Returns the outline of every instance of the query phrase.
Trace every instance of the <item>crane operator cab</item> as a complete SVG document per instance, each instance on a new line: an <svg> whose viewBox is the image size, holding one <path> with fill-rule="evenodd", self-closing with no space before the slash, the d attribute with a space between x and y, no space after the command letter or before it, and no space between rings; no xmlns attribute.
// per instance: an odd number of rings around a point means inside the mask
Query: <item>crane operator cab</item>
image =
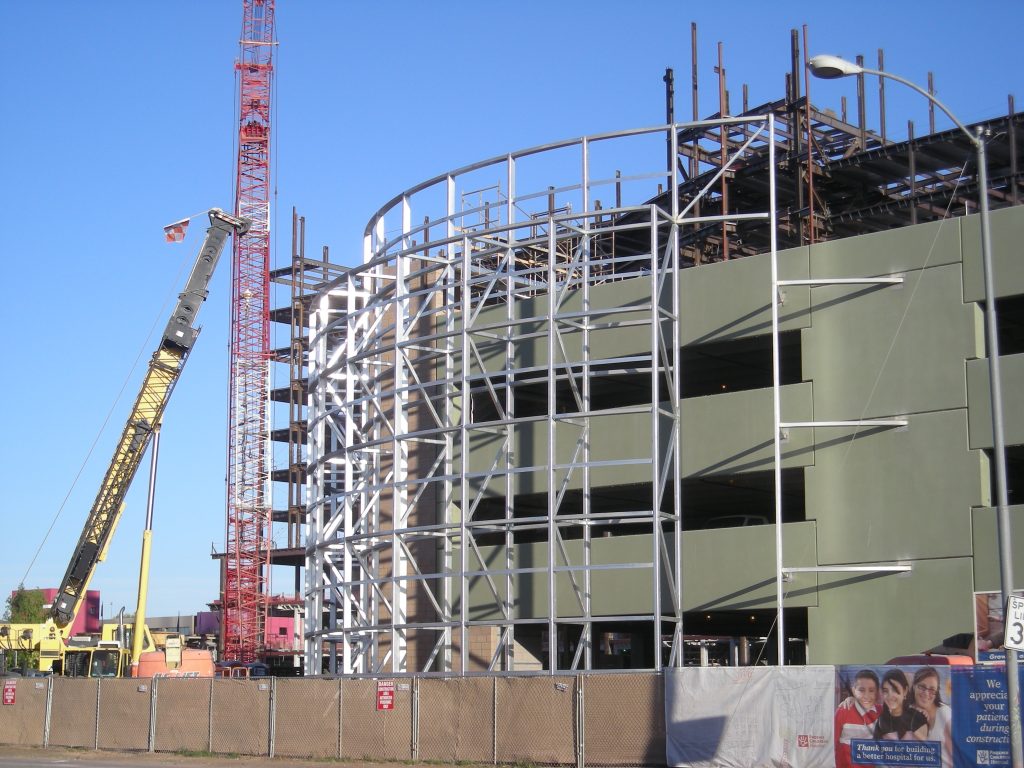
<svg viewBox="0 0 1024 768"><path fill-rule="evenodd" d="M127 676L128 662L128 653L126 649L114 647L109 648L99 647L77 649L69 648L64 653L63 667L59 670L55 669L55 673L67 677L111 678Z"/></svg>

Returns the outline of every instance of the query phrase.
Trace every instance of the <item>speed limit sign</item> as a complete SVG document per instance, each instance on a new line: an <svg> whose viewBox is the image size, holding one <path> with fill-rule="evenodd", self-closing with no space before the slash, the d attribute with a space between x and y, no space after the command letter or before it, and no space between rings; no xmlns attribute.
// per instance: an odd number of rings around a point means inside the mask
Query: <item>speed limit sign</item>
<svg viewBox="0 0 1024 768"><path fill-rule="evenodd" d="M1024 652L1024 597L1009 596L1006 608L1006 621L1004 643L1004 647Z"/></svg>

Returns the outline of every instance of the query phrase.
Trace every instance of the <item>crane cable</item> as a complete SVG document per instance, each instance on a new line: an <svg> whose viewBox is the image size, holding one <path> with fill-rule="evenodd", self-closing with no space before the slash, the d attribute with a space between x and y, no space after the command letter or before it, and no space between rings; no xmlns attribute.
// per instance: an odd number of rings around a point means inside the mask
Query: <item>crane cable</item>
<svg viewBox="0 0 1024 768"><path fill-rule="evenodd" d="M66 494L60 504L48 528L34 554L22 578L19 582L19 587L23 587L33 567L62 513L68 501L91 458L94 451L105 431L126 389L134 376L140 361L151 346L150 341L162 317L166 317L169 305L176 293L172 289L166 296L151 325L140 347L136 357L90 446ZM179 267L175 280L171 285L179 285L188 263L187 252Z"/></svg>

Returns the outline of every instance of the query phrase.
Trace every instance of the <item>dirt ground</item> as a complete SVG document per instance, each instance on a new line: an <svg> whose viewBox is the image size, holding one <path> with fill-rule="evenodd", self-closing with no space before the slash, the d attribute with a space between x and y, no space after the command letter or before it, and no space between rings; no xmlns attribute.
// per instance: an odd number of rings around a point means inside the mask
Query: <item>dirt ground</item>
<svg viewBox="0 0 1024 768"><path fill-rule="evenodd" d="M271 768L438 768L437 764L396 763L335 760L324 760L193 754L123 752L100 751L81 749L17 747L13 746L0 746L0 766L38 765L42 764L94 766L123 766L129 768L136 766L161 766L165 768L238 768L242 766L263 766Z"/></svg>

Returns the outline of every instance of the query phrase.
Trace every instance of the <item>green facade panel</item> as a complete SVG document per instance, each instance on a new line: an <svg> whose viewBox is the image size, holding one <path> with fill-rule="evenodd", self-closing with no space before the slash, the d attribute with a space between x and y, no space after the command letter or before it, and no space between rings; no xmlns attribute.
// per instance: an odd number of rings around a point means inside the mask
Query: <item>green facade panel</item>
<svg viewBox="0 0 1024 768"><path fill-rule="evenodd" d="M687 345L717 342L771 333L771 254L761 254L740 259L703 265L681 272L680 284L681 344ZM799 329L809 324L808 305L809 292L807 286L787 286L781 291L784 300L780 308L780 328L784 331ZM799 248L778 253L779 279L808 279L808 248Z"/></svg>
<svg viewBox="0 0 1024 768"><path fill-rule="evenodd" d="M1024 207L1016 206L990 212L990 223L992 239L990 252L993 266L993 280L997 297L1024 295ZM980 216L974 215L963 218L961 235L963 255L964 300L970 302L984 302L984 277L981 255Z"/></svg>
<svg viewBox="0 0 1024 768"><path fill-rule="evenodd" d="M684 399L681 405L682 456L683 474L688 477L772 470L774 458L772 390L761 389L726 393L705 397ZM785 386L781 390L782 411L790 421L805 421L813 418L812 386L808 383ZM809 466L814 460L814 449L810 430L793 429L782 446L783 467Z"/></svg>
<svg viewBox="0 0 1024 768"><path fill-rule="evenodd" d="M803 377L814 382L814 410L816 420L847 420L900 415L963 407L967 404L963 362L977 355L973 307L961 304L961 272L956 264L905 273L903 286L827 286L813 289L812 326L803 331ZM899 241L917 242L901 229ZM826 250L834 244L818 246Z"/></svg>
<svg viewBox="0 0 1024 768"><path fill-rule="evenodd" d="M775 525L762 525L740 528L686 532L683 536L683 571L684 611L710 611L774 609L776 601ZM789 568L816 566L816 546L815 525L812 521L783 525L784 565ZM797 573L784 586L787 607L807 607L817 604L816 584L817 575L812 573Z"/></svg>
<svg viewBox="0 0 1024 768"><path fill-rule="evenodd" d="M926 558L971 556L971 509L982 496L985 485L983 455L966 447L966 409L912 415L906 428L862 428L856 435L852 429L818 429L815 466L805 470L807 516L818 522L819 565L899 561Z"/></svg>
<svg viewBox="0 0 1024 768"><path fill-rule="evenodd" d="M967 387L969 399L969 443L972 448L991 448L993 444L990 384L987 358L967 362ZM1003 418L1004 438L1007 445L1024 445L1024 409L1020 403L1020 383L1024 381L1024 354L1000 356L1000 363L1003 386Z"/></svg>
<svg viewBox="0 0 1024 768"><path fill-rule="evenodd" d="M883 664L896 656L916 654L940 644L942 640L955 634L973 631L972 562L970 557L914 561L910 572L893 574L836 573L819 575L818 606L808 610L808 662L815 664Z"/></svg>
<svg viewBox="0 0 1024 768"><path fill-rule="evenodd" d="M811 277L819 279L836 278L855 278L889 276L936 267L960 264L960 219L947 220L835 240L812 246Z"/></svg>
<svg viewBox="0 0 1024 768"><path fill-rule="evenodd" d="M973 537L974 591L1000 591L1002 586L999 565L999 544L995 509L991 507L974 509L972 531ZM1024 506L1009 506L1011 533L1012 568L1014 577L1014 589L1024 589Z"/></svg>

